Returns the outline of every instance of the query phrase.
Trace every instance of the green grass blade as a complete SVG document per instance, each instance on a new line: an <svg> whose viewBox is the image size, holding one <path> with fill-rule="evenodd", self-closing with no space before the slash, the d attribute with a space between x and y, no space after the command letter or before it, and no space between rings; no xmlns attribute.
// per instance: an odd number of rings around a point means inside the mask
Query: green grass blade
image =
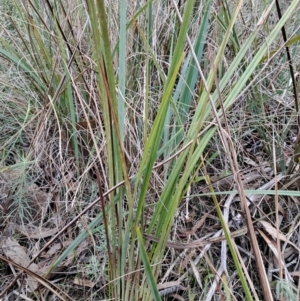
<svg viewBox="0 0 300 301"><path fill-rule="evenodd" d="M119 63L118 84L119 88L118 95L118 115L119 125L120 139L123 145L124 140L124 136L125 114L125 95L126 73L126 48L127 44L126 41L126 29L127 1L125 0L121 0L119 7L120 16L119 37L120 35L119 42Z"/></svg>
<svg viewBox="0 0 300 301"><path fill-rule="evenodd" d="M139 217L146 193L153 165L156 158L158 148L160 141L159 137L161 136L168 107L171 97L174 85L183 57L183 52L184 42L188 27L189 21L191 17L193 5L193 0L187 1L187 3L183 22L175 48L174 53L168 75L165 85L165 92L162 97L161 104L154 124L146 144L145 147L144 154L138 176L138 183L144 169L145 167L145 172L140 194L139 200L139 204L137 214ZM137 191L137 186L136 184L135 191Z"/></svg>
<svg viewBox="0 0 300 301"><path fill-rule="evenodd" d="M223 230L234 262L237 271L247 299L248 301L252 301L253 299L248 285L244 274L240 262L239 264L239 259L235 249L233 240L230 235L230 231L222 213L220 206L212 187L210 179L208 175L206 175L206 179L208 186L209 184L209 189L212 194L213 201Z"/></svg>
<svg viewBox="0 0 300 301"><path fill-rule="evenodd" d="M231 105L237 96L244 87L245 84L250 77L253 73L269 49L270 46L276 38L281 30L282 26L287 22L296 9L300 2L299 0L294 0L287 9L282 17L278 22L273 30L266 39L265 43L262 45L243 74L238 81L231 91L227 98L225 103L224 103L226 107ZM249 40L245 48L250 47ZM225 87L225 81L221 84ZM258 24L257 29L258 31L259 26ZM242 50L245 47L241 47Z"/></svg>
<svg viewBox="0 0 300 301"><path fill-rule="evenodd" d="M161 301L161 298L158 291L156 282L152 272L152 268L151 268L145 248L142 235L139 228L137 226L136 228L137 236L139 244L139 248L141 256L144 266L148 281L152 292L153 298L153 300L157 301Z"/></svg>
<svg viewBox="0 0 300 301"><path fill-rule="evenodd" d="M69 254L76 252L76 249L81 242L85 239L89 237L89 233L84 229L82 231L73 241L63 252L51 265L50 269L49 269L48 273L51 273L56 267L60 266L62 262L66 259ZM96 229L94 228L99 227L99 225L103 218L101 213L99 213L88 226L89 232L94 233ZM97 232L98 230L98 228L97 228Z"/></svg>

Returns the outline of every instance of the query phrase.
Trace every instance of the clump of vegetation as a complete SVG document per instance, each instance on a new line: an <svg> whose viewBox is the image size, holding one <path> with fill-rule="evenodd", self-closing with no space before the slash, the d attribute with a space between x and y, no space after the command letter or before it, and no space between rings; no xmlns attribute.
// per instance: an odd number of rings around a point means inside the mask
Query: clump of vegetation
<svg viewBox="0 0 300 301"><path fill-rule="evenodd" d="M157 300L299 300L299 177L300 121L298 117L299 65L299 0L293 0L281 7L277 1L252 2L199 0L115 1L96 0L92 1L3 1L1 7L0 65L1 70L0 111L1 140L0 153L0 229L1 233L0 298L11 300Z"/></svg>

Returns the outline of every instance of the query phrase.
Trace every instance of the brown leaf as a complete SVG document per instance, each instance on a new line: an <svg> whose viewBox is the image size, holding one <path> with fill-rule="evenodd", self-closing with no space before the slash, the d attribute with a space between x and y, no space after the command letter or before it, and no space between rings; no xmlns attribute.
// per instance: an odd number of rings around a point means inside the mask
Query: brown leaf
<svg viewBox="0 0 300 301"><path fill-rule="evenodd" d="M278 268L280 266L279 264L279 260L281 261L281 265L283 268L285 272L287 278L291 281L292 279L290 275L282 258L279 258L279 256L276 243L274 240L270 240L259 228L258 231L260 234L264 239L273 253L277 261Z"/></svg>
<svg viewBox="0 0 300 301"><path fill-rule="evenodd" d="M22 226L16 225L16 230L23 234L25 236L32 239L39 239L52 236L56 234L58 231L58 229L41 228L33 226L25 225Z"/></svg>
<svg viewBox="0 0 300 301"><path fill-rule="evenodd" d="M74 284L82 286L87 287L93 288L95 285L95 283L91 281L84 279L76 277L75 278L73 282Z"/></svg>
<svg viewBox="0 0 300 301"><path fill-rule="evenodd" d="M47 252L42 255L42 257L46 258L50 258L54 255L58 254L60 249L62 248L62 244L61 243L57 243L53 245Z"/></svg>
<svg viewBox="0 0 300 301"><path fill-rule="evenodd" d="M269 223L265 221L260 221L260 222L263 226L264 228L272 237L277 238L277 237L281 240L285 241L287 240L286 236L279 232L278 233L277 235L277 229L274 227Z"/></svg>
<svg viewBox="0 0 300 301"><path fill-rule="evenodd" d="M3 241L2 248L5 255L12 261L19 265L26 267L28 266L30 262L30 258L27 254L27 250L23 247L13 238L9 237ZM38 287L38 283L35 279L30 276L28 276L27 280L31 291L35 291ZM41 272L37 265L33 263L27 268L30 270L41 275L40 272Z"/></svg>
<svg viewBox="0 0 300 301"><path fill-rule="evenodd" d="M171 297L178 300L183 301L185 301L185 299L181 296L178 294L172 294Z"/></svg>
<svg viewBox="0 0 300 301"><path fill-rule="evenodd" d="M11 264L22 271L23 271L32 279L36 279L36 281L37 281L49 290L61 300L65 301L67 300L71 300L73 301L74 300L70 297L58 287L53 284L46 279L42 277L35 272L34 272L27 268L23 266L18 264L15 262L0 255L0 260L1 260L8 263L9 264ZM65 299L64 297L65 296L69 299Z"/></svg>
<svg viewBox="0 0 300 301"><path fill-rule="evenodd" d="M170 281L172 282L167 282L159 284L157 284L157 289L160 290L166 289L171 287L180 286L180 281Z"/></svg>
<svg viewBox="0 0 300 301"><path fill-rule="evenodd" d="M190 263L195 277L197 281L199 286L201 289L202 291L203 287L201 281L201 277L199 271L194 262L191 258L190 261Z"/></svg>
<svg viewBox="0 0 300 301"><path fill-rule="evenodd" d="M277 238L277 232L276 228L272 226L272 225L267 222L263 221L260 221L260 222L264 227L267 233L268 232L272 237ZM300 250L295 244L288 240L286 236L280 232L278 236L280 240L285 241L292 246L300 253Z"/></svg>
<svg viewBox="0 0 300 301"><path fill-rule="evenodd" d="M206 213L201 219L197 221L195 225L193 226L191 230L183 229L178 231L182 232L181 233L180 236L187 236L195 234L198 229L205 223L206 219L209 215L211 213Z"/></svg>

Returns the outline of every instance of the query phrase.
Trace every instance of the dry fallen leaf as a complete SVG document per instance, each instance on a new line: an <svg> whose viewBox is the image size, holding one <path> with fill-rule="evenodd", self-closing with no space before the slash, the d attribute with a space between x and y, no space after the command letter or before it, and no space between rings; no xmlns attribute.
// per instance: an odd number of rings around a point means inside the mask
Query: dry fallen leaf
<svg viewBox="0 0 300 301"><path fill-rule="evenodd" d="M84 279L80 279L82 278L75 277L74 281L73 282L74 284L82 286L87 287L93 288L95 285L95 283L91 281Z"/></svg>
<svg viewBox="0 0 300 301"><path fill-rule="evenodd" d="M180 281L176 280L178 281L172 281L163 283L157 284L157 289L159 290L166 289L172 287L180 286Z"/></svg>
<svg viewBox="0 0 300 301"><path fill-rule="evenodd" d="M274 227L269 223L265 221L260 221L261 225L262 224L264 228L272 237L277 238L277 237L281 240L286 241L287 239L285 235L284 235L280 232L279 231L277 235L277 229Z"/></svg>
<svg viewBox="0 0 300 301"><path fill-rule="evenodd" d="M58 229L53 229L36 227L34 226L24 225L22 226L16 225L16 230L23 234L25 236L32 239L39 239L52 236L56 234L58 231Z"/></svg>
<svg viewBox="0 0 300 301"><path fill-rule="evenodd" d="M277 265L279 266L278 262L279 260L281 261L281 265L283 268L285 272L286 277L290 280L288 281L292 281L292 277L291 277L289 272L287 268L285 263L282 258L279 258L279 256L277 248L276 243L274 240L270 240L259 228L258 231L263 238L266 242L273 253L277 261Z"/></svg>
<svg viewBox="0 0 300 301"><path fill-rule="evenodd" d="M57 255L63 246L61 243L57 243L55 244L51 247L50 248L47 252L42 254L41 257L46 258L50 258Z"/></svg>
<svg viewBox="0 0 300 301"><path fill-rule="evenodd" d="M200 289L204 289L203 288L201 281L201 277L199 271L194 262L191 258L190 260L190 264L192 268L194 275L197 281L200 288Z"/></svg>
<svg viewBox="0 0 300 301"><path fill-rule="evenodd" d="M2 248L5 255L12 261L22 266L26 267L28 266L30 262L30 258L27 254L27 250L18 243L18 241L13 238L9 237L3 241ZM37 289L38 285L38 281L33 278L30 276L28 276L27 281L31 291L35 291ZM27 268L30 270L42 276L41 272L44 272L39 269L39 268L37 264L33 263Z"/></svg>
<svg viewBox="0 0 300 301"><path fill-rule="evenodd" d="M169 296L172 297L174 299L176 299L180 301L185 301L185 299L181 296L178 294L173 294Z"/></svg>
<svg viewBox="0 0 300 301"><path fill-rule="evenodd" d="M0 256L0 260L1 260L11 265L12 265L18 269L25 272L27 275L34 279L35 279L41 284L55 295L59 298L57 299L64 301L69 300L73 301L74 300L70 297L58 287L56 286L45 278L41 276L27 268L21 265L20 265L13 261L1 255ZM64 298L65 295L68 299ZM30 287L29 290L27 291L30 291Z"/></svg>
<svg viewBox="0 0 300 301"><path fill-rule="evenodd" d="M272 225L267 222L263 221L260 221L260 222L263 226L265 230L269 234L274 238L277 238L277 232L276 228L272 226ZM285 241L290 245L298 252L300 253L300 249L294 244L290 241L289 241L285 235L280 232L278 236L280 240Z"/></svg>

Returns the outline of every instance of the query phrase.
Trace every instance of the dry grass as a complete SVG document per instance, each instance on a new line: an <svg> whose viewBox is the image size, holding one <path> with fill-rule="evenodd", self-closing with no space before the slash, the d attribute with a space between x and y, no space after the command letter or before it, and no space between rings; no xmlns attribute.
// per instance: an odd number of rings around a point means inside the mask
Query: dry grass
<svg viewBox="0 0 300 301"><path fill-rule="evenodd" d="M125 278L134 287L148 288L141 246L137 247L138 235L132 234L133 242L129 241L125 256L128 263L119 277L112 277L121 257L116 257L107 250L115 245L116 254L121 254L129 216L134 222L138 219L147 253L161 298L167 300L246 300L245 292L232 251L236 254L254 300L267 300L260 276L265 272L266 286L270 287L270 300L299 300L300 240L299 163L296 152L299 135L289 68L280 34L270 46L271 56L260 63L233 102L228 105L225 101L277 22L277 13L274 7L227 84L214 101L217 115L212 109L194 137L191 130L205 86L199 74L187 108L181 105L175 95L181 93L180 81L188 81L184 69L184 60L173 87L172 100L165 118L160 146L157 152L140 218L138 212L143 180L140 176L149 138L160 110L159 106L165 94L165 85L180 28L173 2L184 12L182 1L153 1L152 44L147 35L147 10L143 11L133 20L133 15L145 4L127 0L128 21L134 20L127 30L125 105L125 116L115 116L112 101L109 108L111 129L107 126L104 95L101 91L97 55L85 1L68 1L55 9L58 19L56 24L45 1L14 3L1 1L0 48L16 56L18 62L1 52L0 130L0 300L99 300L118 299L113 288ZM203 137L214 125L218 126L201 154L190 161L194 152L188 154L173 189L175 196L189 163L194 164L181 191L182 195L166 231L168 235L159 265L155 260L156 244L160 242L156 230L160 225L152 221L182 154L204 143ZM253 7L247 2L242 7L214 78L210 97L218 89L223 76L254 29L265 7L263 2ZM235 5L234 0L227 9L224 1L212 1L204 48L199 64L206 79L214 68L213 63L218 54ZM124 125L123 155L113 162L121 170L125 164L130 183L124 172L121 177L110 170L109 131L115 131L116 120ZM107 15L116 82L118 78L118 33L120 14L117 3L107 3ZM286 26L289 39L295 35L298 39L289 46L294 70L299 70L299 5ZM207 1L195 1L188 33L192 43L196 41ZM257 242L252 242L248 234L251 226ZM131 196L127 194L129 187L133 192L133 208L131 213ZM187 58L191 47L186 43L184 47ZM31 73L24 70L24 61L30 66ZM234 250L228 251L228 241L232 242ZM253 248L261 255L260 265ZM152 295L144 293L143 298L151 300ZM135 300L139 291L129 295ZM231 233L231 238L225 236L227 228ZM179 140L170 138L178 133ZM119 152L115 144L112 153ZM122 88L116 84L117 93ZM225 115L220 113L223 105Z"/></svg>

